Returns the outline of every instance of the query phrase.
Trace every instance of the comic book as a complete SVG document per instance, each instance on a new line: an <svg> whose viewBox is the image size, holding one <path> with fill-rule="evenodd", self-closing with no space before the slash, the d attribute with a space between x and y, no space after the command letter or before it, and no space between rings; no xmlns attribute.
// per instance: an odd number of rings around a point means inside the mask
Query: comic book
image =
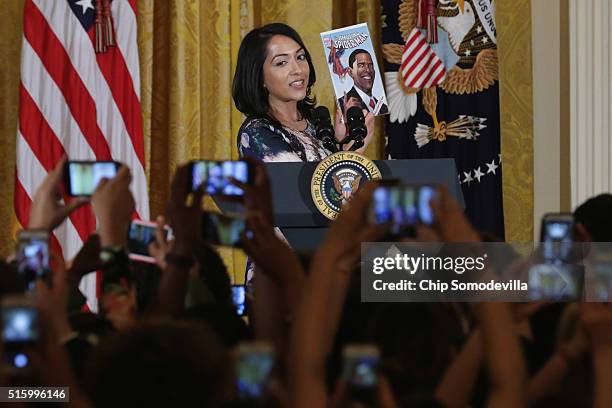
<svg viewBox="0 0 612 408"><path fill-rule="evenodd" d="M388 114L388 104L383 85L382 76L380 72L367 24L364 23L320 33L335 93L337 104L340 110L344 112L346 107L359 106L377 115Z"/></svg>

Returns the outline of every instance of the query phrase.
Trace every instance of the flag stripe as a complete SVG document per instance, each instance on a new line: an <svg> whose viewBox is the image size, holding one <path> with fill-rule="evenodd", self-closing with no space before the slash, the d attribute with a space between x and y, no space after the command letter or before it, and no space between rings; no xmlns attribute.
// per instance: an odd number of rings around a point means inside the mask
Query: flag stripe
<svg viewBox="0 0 612 408"><path fill-rule="evenodd" d="M133 90L133 84L130 76L122 56L117 47L110 47L106 53L96 55L98 65L110 89L113 98L118 108L119 113L122 117L128 134L133 144L135 153L142 166L144 166L144 147L142 135L142 123L140 113L140 105L137 97ZM95 40L92 30L91 35L92 47Z"/></svg>
<svg viewBox="0 0 612 408"><path fill-rule="evenodd" d="M425 57L431 53L429 53L430 47L425 44L417 49L415 49L416 52L413 57L407 60L408 62L407 67L406 65L405 73L408 75L418 68L419 64L421 64Z"/></svg>
<svg viewBox="0 0 612 408"><path fill-rule="evenodd" d="M428 53L430 54L425 55L421 63L419 63L420 70L417 73L416 68L413 72L413 82L417 81L419 82L423 82L423 76L430 72L431 66L433 64L437 61L434 60L435 56L433 53Z"/></svg>
<svg viewBox="0 0 612 408"><path fill-rule="evenodd" d="M440 61L433 61L433 64L426 75L423 80L423 82L426 86L431 83L432 78L433 78L439 74L439 72L441 65L442 65Z"/></svg>
<svg viewBox="0 0 612 408"><path fill-rule="evenodd" d="M440 67L438 69L434 74L436 75L435 77L431 76L433 77L427 82L426 87L430 87L434 84L438 84L443 82L445 80L446 76L446 72L444 68L442 63L440 63Z"/></svg>
<svg viewBox="0 0 612 408"><path fill-rule="evenodd" d="M95 120L96 104L83 84L77 71L72 66L69 58L65 50L38 9L31 0L26 0L24 35L36 53L40 56L45 54L50 57L41 59L47 71L57 84L65 99L75 120L79 125L83 135L93 150L98 160L110 160L111 156L109 147Z"/></svg>
<svg viewBox="0 0 612 408"><path fill-rule="evenodd" d="M418 76L419 81L422 86L428 82L435 73L437 76L437 70L441 67L441 62L432 54L426 66L424 66Z"/></svg>
<svg viewBox="0 0 612 408"><path fill-rule="evenodd" d="M140 82L139 67L138 48L131 46L137 37L137 8L134 0L128 2L120 1L113 1L111 4L111 10L115 24L116 42L119 50L124 59L133 84L133 91L140 102Z"/></svg>
<svg viewBox="0 0 612 408"><path fill-rule="evenodd" d="M131 110L127 113L135 116L128 121L137 124L134 128L140 130L133 134L129 133L125 122L126 112L121 111L105 77L100 71L101 67L92 41L93 27L88 34L82 27L80 23L66 2L49 2L41 0L37 0L43 14L63 44L69 44L67 47L72 58L73 65L81 75L83 82L92 95L96 95L97 113L97 123L108 141L113 158L126 164L131 169L133 181L131 186L136 202L136 209L139 217L147 219L149 215L149 208L146 177L144 166L144 144L142 132L142 120L137 94L127 89L131 96ZM125 67L125 63L116 59L123 56L119 53L115 53L116 47L111 47L103 58L112 59L112 67L107 71L110 77L128 77L132 74L124 69L117 69L118 65ZM62 29L68 21L75 30L69 31ZM120 95L125 91L119 83L115 92ZM135 148L135 144L140 147L142 153L140 157ZM132 48L136 48L136 40L134 36ZM113 82L122 82L121 78ZM119 29L115 23L116 31Z"/></svg>
<svg viewBox="0 0 612 408"><path fill-rule="evenodd" d="M406 56L411 53L415 46L419 46L419 45L422 41L422 36L420 36L418 31L414 30L413 31L412 33L411 33L405 46L402 55L402 64L401 68L403 69L405 66L406 62L408 58L404 56Z"/></svg>
<svg viewBox="0 0 612 408"><path fill-rule="evenodd" d="M46 170L50 171L66 152L33 100L22 84L20 84L19 129L32 150L34 151L36 156Z"/></svg>
<svg viewBox="0 0 612 408"><path fill-rule="evenodd" d="M95 154L83 136L78 125L72 116L62 93L47 72L37 54L33 51L28 42L24 40L22 46L22 67L21 84L32 98L48 124L68 154L79 154L78 158L90 160L95 160Z"/></svg>
<svg viewBox="0 0 612 408"><path fill-rule="evenodd" d="M46 176L47 172L38 160L23 138L23 135L19 134L20 138L17 143L17 152L19 159L17 166L17 173L26 194L31 199L42 181ZM82 244L82 240L80 236L71 221L67 219L66 226L66 234L69 236L68 245L63 247L65 259L70 259L76 254L78 247ZM31 180L41 180L37 183L30 182ZM24 218L25 225L27 225L27 218Z"/></svg>
<svg viewBox="0 0 612 408"><path fill-rule="evenodd" d="M428 43L422 32L417 29L413 29L409 36L402 55L400 70L404 85L410 88L421 89L430 87L442 83L446 77L446 70L443 63Z"/></svg>
<svg viewBox="0 0 612 408"><path fill-rule="evenodd" d="M407 48L403 55L404 63L401 65L404 70L408 64L418 55L422 55L422 53L427 52L428 46L425 39L421 36L422 37L417 37L418 41L414 43L412 47Z"/></svg>
<svg viewBox="0 0 612 408"><path fill-rule="evenodd" d="M23 184L29 196L33 197L36 190L47 175L45 174L53 168L46 169L42 164L27 142L26 138L22 133L18 133L20 137L17 142L17 152L20 159L17 164L17 173L22 181L28 181ZM94 216L86 206L82 206L71 214L69 218L71 224L76 234L81 242L86 240L90 232L94 230L96 225ZM74 249L66 251L64 247L64 257L69 260L75 251ZM23 220L19 219L22 225L27 225L27 219Z"/></svg>

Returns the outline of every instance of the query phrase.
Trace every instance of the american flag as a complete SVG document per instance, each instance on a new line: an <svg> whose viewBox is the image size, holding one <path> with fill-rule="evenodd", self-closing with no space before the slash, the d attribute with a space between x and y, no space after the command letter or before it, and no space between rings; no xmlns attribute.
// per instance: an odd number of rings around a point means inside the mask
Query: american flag
<svg viewBox="0 0 612 408"><path fill-rule="evenodd" d="M408 88L420 89L427 88L440 84L446 79L446 70L444 64L428 43L424 35L420 30L415 28L411 32L407 40L402 54L400 70L404 84Z"/></svg>
<svg viewBox="0 0 612 408"><path fill-rule="evenodd" d="M87 0L25 0L23 37L21 59L20 97L14 206L21 226L27 227L32 196L46 175L65 154L72 160L118 160L130 167L133 179L131 187L136 201L137 216L144 219L150 217L145 170L144 145L140 104L140 84L137 39L137 15L136 0ZM54 231L51 244L60 246L64 259L71 259L78 251L83 243L97 227L91 208L88 204L74 212L69 219ZM102 4L109 5L116 45L101 53L94 51L96 8ZM87 296L89 309L97 310L96 289L96 277L91 274L81 281L81 289Z"/></svg>

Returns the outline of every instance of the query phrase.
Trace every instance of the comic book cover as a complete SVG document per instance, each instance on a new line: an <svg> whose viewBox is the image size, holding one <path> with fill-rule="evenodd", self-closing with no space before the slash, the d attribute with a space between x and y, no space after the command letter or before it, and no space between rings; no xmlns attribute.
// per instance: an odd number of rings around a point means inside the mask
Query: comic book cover
<svg viewBox="0 0 612 408"><path fill-rule="evenodd" d="M355 25L321 33L321 37L339 109L344 113L345 107L359 106L377 115L388 114L388 105L379 68L374 51L368 27L366 23Z"/></svg>

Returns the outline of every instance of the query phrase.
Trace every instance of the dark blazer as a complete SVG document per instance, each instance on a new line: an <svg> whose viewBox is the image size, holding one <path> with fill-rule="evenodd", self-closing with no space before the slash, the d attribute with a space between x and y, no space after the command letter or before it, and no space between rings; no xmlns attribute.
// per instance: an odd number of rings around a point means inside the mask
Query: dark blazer
<svg viewBox="0 0 612 408"><path fill-rule="evenodd" d="M350 90L346 95L348 100L352 97L359 99L361 102L361 108L369 111L369 110L365 102L361 99L360 95L357 91L354 86ZM380 115L389 113L387 105L383 104L378 114ZM344 97L338 99L338 104L342 112L344 111ZM375 103L378 103L378 99L374 97Z"/></svg>

